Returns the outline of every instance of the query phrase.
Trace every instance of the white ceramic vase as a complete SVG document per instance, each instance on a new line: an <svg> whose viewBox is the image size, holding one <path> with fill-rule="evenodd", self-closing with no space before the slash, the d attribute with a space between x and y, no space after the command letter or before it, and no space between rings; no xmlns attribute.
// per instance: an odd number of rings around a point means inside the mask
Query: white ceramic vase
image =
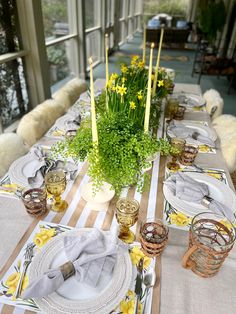
<svg viewBox="0 0 236 314"><path fill-rule="evenodd" d="M93 184L94 183L90 182L88 183L82 187L81 195L84 200L87 201L87 205L91 210L100 211L107 211L108 207L111 200L114 196L115 195L115 191L113 190L111 185L105 182L104 182L99 191L98 191L94 193L94 189Z"/></svg>

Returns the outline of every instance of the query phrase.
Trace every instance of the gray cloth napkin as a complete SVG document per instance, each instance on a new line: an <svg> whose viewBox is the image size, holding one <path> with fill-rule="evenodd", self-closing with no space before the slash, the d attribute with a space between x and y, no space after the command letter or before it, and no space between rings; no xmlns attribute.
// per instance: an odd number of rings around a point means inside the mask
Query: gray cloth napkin
<svg viewBox="0 0 236 314"><path fill-rule="evenodd" d="M51 170L61 169L65 171L65 172L69 174L69 179L73 180L75 177L77 170L77 166L73 163L69 161L65 162L61 160L53 160L47 156L46 155L41 146L35 146L31 148L30 153L34 158L34 159L38 161L35 163L33 168L31 170L31 174L28 178L28 183L33 187L41 187L44 181L44 177L47 172Z"/></svg>
<svg viewBox="0 0 236 314"><path fill-rule="evenodd" d="M170 132L176 137L183 138L183 139L192 138L194 132L198 132L197 130L193 128L189 128L182 124L181 122L171 121L169 125L168 130ZM215 143L209 138L203 135L199 134L196 138L196 140L202 143L212 147L215 147Z"/></svg>
<svg viewBox="0 0 236 314"><path fill-rule="evenodd" d="M96 286L102 276L112 273L114 267L116 262L116 257L118 246L125 248L123 244L118 239L116 234L105 233L95 228L93 231L84 233L78 236L64 236L64 249L68 260L73 263L75 270L75 277L77 281L85 283L94 287ZM24 292L22 296L23 299L33 298L31 297L40 298L46 296L57 290L65 281L59 267L54 269L51 269L46 272L35 281L29 285L29 286Z"/></svg>
<svg viewBox="0 0 236 314"><path fill-rule="evenodd" d="M199 204L201 204L204 196L210 196L208 187L205 183L199 182L193 179L185 174L180 172L176 172L176 173L170 176L164 183L170 190L175 196L182 200ZM223 215L224 216L231 221L234 221L235 219L234 215L231 209L227 207L223 204L213 199L210 203L208 208L217 214Z"/></svg>

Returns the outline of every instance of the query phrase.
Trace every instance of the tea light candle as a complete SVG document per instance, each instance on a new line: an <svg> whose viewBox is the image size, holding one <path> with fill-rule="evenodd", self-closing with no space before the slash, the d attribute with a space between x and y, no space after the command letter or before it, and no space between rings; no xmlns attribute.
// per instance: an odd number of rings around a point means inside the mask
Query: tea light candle
<svg viewBox="0 0 236 314"><path fill-rule="evenodd" d="M145 66L146 63L146 26L144 23L143 28L143 60Z"/></svg>
<svg viewBox="0 0 236 314"><path fill-rule="evenodd" d="M159 44L158 51L156 65L155 70L154 83L152 92L152 96L154 97L156 92L156 87L157 83L158 73L160 61L160 57L162 45L164 32L164 28L162 26L161 31Z"/></svg>
<svg viewBox="0 0 236 314"><path fill-rule="evenodd" d="M94 91L93 74L93 68L92 66L93 62L92 58L89 58L90 70L90 89L91 107L91 111L92 129L92 136L93 144L98 144L98 137L97 130L96 117L95 104Z"/></svg>
<svg viewBox="0 0 236 314"><path fill-rule="evenodd" d="M144 124L144 132L147 133L148 133L149 125L150 112L151 96L151 90L152 72L152 65L153 53L154 43L151 44L150 55L149 67L148 80L147 98L146 101L145 117Z"/></svg>

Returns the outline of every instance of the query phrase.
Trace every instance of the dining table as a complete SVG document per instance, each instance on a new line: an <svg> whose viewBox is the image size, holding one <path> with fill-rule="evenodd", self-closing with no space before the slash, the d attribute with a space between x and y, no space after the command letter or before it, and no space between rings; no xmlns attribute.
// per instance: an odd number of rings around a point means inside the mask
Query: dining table
<svg viewBox="0 0 236 314"><path fill-rule="evenodd" d="M189 236L187 228L179 228L169 225L169 237L167 245L162 255L155 260L155 270L157 278L155 285L148 297L148 302L145 314L221 314L236 313L236 282L235 278L236 270L236 247L232 249L219 273L211 278L202 278L182 267L181 262L184 254L188 247ZM9 274L9 269L14 263L28 239L39 222L59 224L73 228L96 228L104 230L115 230L118 226L115 215L116 200L111 201L107 211L96 211L88 207L86 202L81 196L81 188L90 181L87 172L89 164L85 161L78 164L78 174L75 179L68 182L63 196L69 205L67 211L60 213L50 211L40 218L34 218L28 215L22 202L19 198L4 195L0 195L0 220L1 224L0 231L0 273L1 283ZM166 165L169 157L159 155L153 162L152 168L148 171L150 175L150 187L142 193L133 186L122 190L122 196L127 196L136 199L140 204L140 209L138 221L132 228L138 242L141 222L147 217L164 219L164 207L165 201L163 191L163 186L166 174ZM228 186L234 191L234 187L220 148L219 140L217 140L214 154L206 153L198 155L195 162L199 167L221 169L226 176ZM29 314L35 311L20 306L13 300L8 302L0 293L0 313L6 314L15 313ZM212 128L210 115L204 110L202 111L185 111L184 120L205 122ZM200 85L176 83L173 93L189 93L197 95L201 95ZM165 129L165 103L163 103L160 121L156 137L163 137ZM36 145L51 145L55 139L44 136Z"/></svg>

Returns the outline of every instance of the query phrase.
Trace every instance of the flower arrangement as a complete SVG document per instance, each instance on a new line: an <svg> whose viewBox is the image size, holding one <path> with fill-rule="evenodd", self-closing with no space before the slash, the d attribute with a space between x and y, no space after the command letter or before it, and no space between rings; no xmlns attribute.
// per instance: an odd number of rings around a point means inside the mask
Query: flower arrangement
<svg viewBox="0 0 236 314"><path fill-rule="evenodd" d="M134 121L142 128L144 124L144 119L146 102L148 79L148 69L144 66L144 62L137 56L133 56L130 65L121 64L121 74L113 73L111 74L107 84L106 89L98 98L96 103L96 107L101 115L102 114L106 113L106 100L109 113L110 112L125 112L128 117ZM159 100L165 97L173 86L173 82L162 67L158 73L157 86L156 91L155 100ZM160 102L156 101L152 102L150 117L150 126L157 126L160 114ZM152 76L152 83L154 79L154 73ZM155 118L156 123L153 122Z"/></svg>
<svg viewBox="0 0 236 314"><path fill-rule="evenodd" d="M170 144L163 139L157 140L146 134L139 127L135 121L131 119L123 112L118 112L100 116L97 120L97 125L99 142L98 149L94 149L92 139L92 134L91 129L85 126L81 127L73 139L67 138L57 144L53 152L66 158L70 156L74 158L83 161L87 156L89 163L89 169L88 173L94 183L95 188L99 188L103 182L107 182L111 184L118 195L124 186L135 184L138 182L141 189L145 184L145 180L139 180L146 177L141 170L147 166L146 158L159 151L163 154L168 154L172 148Z"/></svg>

